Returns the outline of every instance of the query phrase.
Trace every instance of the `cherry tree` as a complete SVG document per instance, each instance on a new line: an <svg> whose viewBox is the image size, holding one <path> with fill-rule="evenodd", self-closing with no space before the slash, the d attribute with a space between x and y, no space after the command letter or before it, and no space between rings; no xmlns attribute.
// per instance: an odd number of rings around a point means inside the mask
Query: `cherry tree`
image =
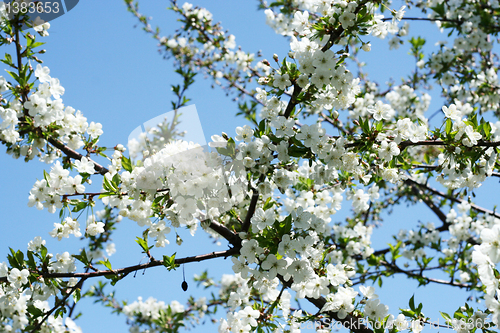
<svg viewBox="0 0 500 333"><path fill-rule="evenodd" d="M182 81L172 87L174 98L170 117L161 117L127 142L117 142L111 154L98 141L105 133L98 119L87 119L81 111L63 103L63 85L43 62L43 54L50 51L50 22L32 21L26 12L9 13L12 7L2 6L0 45L13 45L16 52L6 53L2 62L9 68L7 77L0 77L0 140L10 155L31 162L34 158L51 165L35 179L27 201L31 209L48 210L56 222L46 235L34 235L27 248L14 250L0 266L0 330L7 332L79 332L74 309L82 297L91 298L127 317L132 332L175 332L197 324L207 315L217 321L219 332L298 332L310 326L322 333L341 326L355 332L412 331L417 333L433 324L413 297L398 308L389 308L376 289L388 278L399 274L422 285L436 284L468 291L470 299L457 305L455 313L443 313L442 327L462 332L493 331L499 323L500 214L475 200L474 190L499 175L496 150L500 144L498 56L495 52L500 22L500 5L497 0L459 1L410 1L398 6L388 1L301 0L257 2L269 25L289 42L289 52L264 59L237 46L236 38L215 21L208 9L172 0L169 8L179 18L179 30L164 36L132 0L124 0L127 8L148 35L157 40L161 52L173 61ZM163 265L168 272L196 262L228 258L234 266L217 282L207 271L197 275L196 282L213 291L211 298L191 296L185 305L175 300L139 299L126 303L108 291L109 284L119 290L121 280L132 273ZM182 118L194 110L187 96L196 76L202 74L239 103L235 107L242 120L234 137L215 132L207 146L189 141L179 125L194 118ZM374 38L387 40L391 50L407 42L415 66L401 83L392 82L385 88L365 73L362 58L368 60ZM371 238L395 206L403 203L428 209L433 215L432 220L422 224L415 218L411 229L396 230L387 247L374 248ZM120 267L113 266L113 234L124 218L135 222L142 230L133 245L147 256L147 262ZM172 231L186 228L195 237L209 237L222 244L223 250L179 258L170 241L182 247L182 239ZM431 53L424 52L425 38L410 36L410 23L424 20L444 39ZM80 252L50 253L45 237L81 239L85 245ZM431 104L431 94L440 95L442 102ZM152 256L153 248L160 248L161 257ZM341 209L347 218L334 217ZM186 280L179 287L189 289Z"/></svg>

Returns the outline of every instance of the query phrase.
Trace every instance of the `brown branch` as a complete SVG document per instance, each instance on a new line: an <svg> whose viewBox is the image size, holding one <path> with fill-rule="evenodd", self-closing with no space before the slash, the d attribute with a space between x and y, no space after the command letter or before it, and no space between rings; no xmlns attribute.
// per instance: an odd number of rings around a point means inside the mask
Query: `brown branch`
<svg viewBox="0 0 500 333"><path fill-rule="evenodd" d="M255 96L255 95L250 92L243 87L234 82L229 79L227 74L224 74L223 77L225 80L229 82L229 86L232 87L234 87L242 93L250 97L256 102L259 104L264 105L264 103L258 100Z"/></svg>
<svg viewBox="0 0 500 333"><path fill-rule="evenodd" d="M80 159L85 156L68 147L58 140L53 138L48 138L48 142L50 143L55 147L59 149L67 156L76 160L82 160ZM90 159L89 160L94 164L94 168L99 174L103 175L109 172L109 170L96 162Z"/></svg>
<svg viewBox="0 0 500 333"><path fill-rule="evenodd" d="M440 166L433 165L417 164L412 164L410 167L413 169L428 169L431 171L436 169L440 167ZM396 164L396 167L400 168L404 166L405 165L400 164Z"/></svg>
<svg viewBox="0 0 500 333"><path fill-rule="evenodd" d="M40 276L46 279L55 278L69 278L74 277L87 279L96 277L112 275L120 275L123 277L132 272L163 265L163 260L151 260L150 262L118 269L80 273L39 273ZM176 259L174 264L179 265L192 262L199 262L211 259L222 257L226 258L239 253L239 248L234 247L225 251L221 251L200 255ZM7 282L7 277L0 277L0 282Z"/></svg>
<svg viewBox="0 0 500 333"><path fill-rule="evenodd" d="M242 230L243 232L247 232L249 230L251 222L251 218L252 218L255 212L258 199L259 199L259 193L257 189L252 187L252 197L245 220L242 226ZM264 181L265 177L265 174L262 174L259 178L259 183Z"/></svg>
<svg viewBox="0 0 500 333"><path fill-rule="evenodd" d="M224 238L231 244L235 247L232 249L236 249L238 250L238 252L241 247L241 238L235 233L223 225L218 223L219 222L211 221L209 227L220 235Z"/></svg>
<svg viewBox="0 0 500 333"><path fill-rule="evenodd" d="M448 229L449 225L449 223L445 220L447 220L446 215L442 212L440 208L436 206L432 200L427 196L425 194L422 189L418 188L416 185L409 181L406 181L407 185L409 185L416 196L420 199L435 213L438 218L442 221L443 225L443 226L439 229L444 228Z"/></svg>
<svg viewBox="0 0 500 333"><path fill-rule="evenodd" d="M446 146L451 144L440 140L426 140L414 142L407 140L408 141L404 141L399 144L399 148L402 150L410 146L417 146L415 145L424 146ZM496 147L500 146L500 141L492 142L481 140L479 140L477 144L472 146L473 147Z"/></svg>
<svg viewBox="0 0 500 333"><path fill-rule="evenodd" d="M445 22L456 23L457 25L461 25L466 21L462 20L458 20L442 18L430 18L410 17L404 17L400 20L415 21L420 21L441 22ZM500 26L493 25L489 25L488 28L494 29L498 29L499 27ZM393 19L394 18L389 17L387 18L383 18L380 20L385 21L389 21Z"/></svg>
<svg viewBox="0 0 500 333"><path fill-rule="evenodd" d="M387 271L367 271L363 273L363 274L352 279L353 285L357 285L363 283L365 283L365 280L371 276L376 275L378 276L385 275L385 272L390 272L386 270ZM426 271L437 270L437 269L441 270L451 265L447 265L441 266L442 265L438 266L430 267L414 269L407 270L407 272L421 272ZM391 272L396 274L402 272ZM354 281L354 279L358 279L358 281Z"/></svg>
<svg viewBox="0 0 500 333"><path fill-rule="evenodd" d="M294 83L293 85L294 91L293 89L293 93L290 99L286 109L283 115L286 118L288 118L291 114L292 111L297 104L297 100L296 99L299 95L302 90L302 88L298 86L298 85Z"/></svg>
<svg viewBox="0 0 500 333"><path fill-rule="evenodd" d="M47 312L39 323L35 325L35 326L31 332L31 333L38 332L42 325L56 309L63 305L64 305L67 300L77 289L81 289L82 286L84 282L87 278L86 277L82 277L79 282L68 291L67 291L65 296L58 302L57 301L56 305Z"/></svg>
<svg viewBox="0 0 500 333"><path fill-rule="evenodd" d="M429 18L411 17L404 17L400 20L420 21L429 21L433 22L437 21L444 22L449 22L453 23L462 24L463 22L464 21L450 19L446 19L442 18L443 19L435 18ZM388 18L383 18L380 20L385 21L389 21L393 19L392 17L386 17Z"/></svg>
<svg viewBox="0 0 500 333"><path fill-rule="evenodd" d="M459 287L460 288L466 288L470 289L470 288L474 287L474 285L468 284L456 283L456 282L437 279L424 276L421 274L417 274L410 271L404 270L402 269L398 266L396 264L387 262L382 260L380 263L385 266L391 268L396 271L400 273L402 273L410 277L421 278L426 280L426 281L435 283L442 284Z"/></svg>
<svg viewBox="0 0 500 333"><path fill-rule="evenodd" d="M321 49L321 51L325 52L326 51L332 47L336 40L338 40L344 31L344 29L341 25L340 27L331 33L327 42ZM355 9L355 14L357 14L362 6L364 4L360 4L356 10Z"/></svg>
<svg viewBox="0 0 500 333"><path fill-rule="evenodd" d="M459 199L455 197L450 196L427 185L426 184L422 184L417 182L411 178L407 178L407 181L418 186L427 190L434 194L442 197L457 203L459 203L468 202L465 200ZM470 202L471 208L479 212L481 212L485 214L491 215L497 218L500 218L500 215L496 213L495 212L481 207L471 203Z"/></svg>
<svg viewBox="0 0 500 333"><path fill-rule="evenodd" d="M368 221L370 213L370 211L373 205L373 203L371 200L368 208L366 212L365 213L364 222L363 220L363 225L366 225Z"/></svg>

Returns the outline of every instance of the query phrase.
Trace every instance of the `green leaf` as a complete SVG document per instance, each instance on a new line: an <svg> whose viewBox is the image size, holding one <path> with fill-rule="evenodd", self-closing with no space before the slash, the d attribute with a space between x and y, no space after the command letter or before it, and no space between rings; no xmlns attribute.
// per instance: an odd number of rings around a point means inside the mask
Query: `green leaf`
<svg viewBox="0 0 500 333"><path fill-rule="evenodd" d="M113 184L116 189L118 189L119 186L121 181L120 175L117 173L113 176L112 180Z"/></svg>
<svg viewBox="0 0 500 333"><path fill-rule="evenodd" d="M72 255L73 257L81 262L85 265L88 265L89 263L89 261L87 257L85 249L82 249L79 255Z"/></svg>
<svg viewBox="0 0 500 333"><path fill-rule="evenodd" d="M11 55L7 53L5 54L5 58L6 59L0 60L4 63L10 66L13 66L12 59Z"/></svg>
<svg viewBox="0 0 500 333"><path fill-rule="evenodd" d="M127 171L132 172L132 164L130 159L124 156L122 156L121 162L123 169Z"/></svg>
<svg viewBox="0 0 500 333"><path fill-rule="evenodd" d="M409 305L411 310L415 311L414 296L414 295L410 298L409 303Z"/></svg>
<svg viewBox="0 0 500 333"><path fill-rule="evenodd" d="M46 257L48 252L47 248L43 245L41 247L41 254L42 260L45 260Z"/></svg>
<svg viewBox="0 0 500 333"><path fill-rule="evenodd" d="M266 201L263 207L263 210L266 210L272 207L275 203L275 201L271 201L271 198L273 197L269 197Z"/></svg>
<svg viewBox="0 0 500 333"><path fill-rule="evenodd" d="M27 251L28 263L29 267L33 269L37 268L36 267L36 263L34 258L33 253L32 251Z"/></svg>
<svg viewBox="0 0 500 333"><path fill-rule="evenodd" d="M101 260L96 263L101 264L103 265L110 270L112 270L112 267L110 262L109 259L104 260L106 261Z"/></svg>
<svg viewBox="0 0 500 333"><path fill-rule="evenodd" d="M423 307L423 305L424 304L420 303L419 304L416 311L417 314L420 314Z"/></svg>
<svg viewBox="0 0 500 333"><path fill-rule="evenodd" d="M177 267L181 266L175 263L175 259L176 253L175 253L171 256L164 255L163 258L163 264L169 271L173 269L174 271Z"/></svg>
<svg viewBox="0 0 500 333"><path fill-rule="evenodd" d="M400 309L402 314L403 314L408 317L413 318L415 315L414 311L406 310L408 309Z"/></svg>
<svg viewBox="0 0 500 333"><path fill-rule="evenodd" d="M107 191L114 193L118 192L117 191L117 188L115 188L113 183L109 181L106 177L103 177L103 188Z"/></svg>
<svg viewBox="0 0 500 333"><path fill-rule="evenodd" d="M261 121L258 126L261 136L262 135L265 133L265 127L266 123L265 119Z"/></svg>
<svg viewBox="0 0 500 333"><path fill-rule="evenodd" d="M19 261L18 259L19 257L18 253L23 253L18 250L17 252L15 251L11 248L9 248L11 255L8 255L8 259L10 266L12 266L14 268L22 269L23 260Z"/></svg>
<svg viewBox="0 0 500 333"><path fill-rule="evenodd" d="M452 321L451 320L451 316L450 318L449 314L445 313L440 311L441 314L444 319Z"/></svg>
<svg viewBox="0 0 500 333"><path fill-rule="evenodd" d="M72 212L78 212L86 208L88 204L87 202L83 201L81 201L74 205L74 209L73 207Z"/></svg>
<svg viewBox="0 0 500 333"><path fill-rule="evenodd" d="M288 154L293 157L297 157L299 158L304 156L309 150L308 148L302 148L295 146L291 146L288 150Z"/></svg>
<svg viewBox="0 0 500 333"><path fill-rule="evenodd" d="M148 244L147 240L144 239L139 237L136 237L136 241L141 247L143 249L144 253L147 253L149 251Z"/></svg>
<svg viewBox="0 0 500 333"><path fill-rule="evenodd" d="M32 44L31 47L32 49L40 46L46 44L42 42L36 42Z"/></svg>
<svg viewBox="0 0 500 333"><path fill-rule="evenodd" d="M6 71L19 83L21 83L20 80L19 76L15 73L10 71Z"/></svg>
<svg viewBox="0 0 500 333"><path fill-rule="evenodd" d="M111 192L104 192L100 193L100 194L98 198L100 199L108 196L115 195L115 193Z"/></svg>
<svg viewBox="0 0 500 333"><path fill-rule="evenodd" d="M81 298L81 292L80 288L78 288L74 291L73 295L73 299L76 304Z"/></svg>
<svg viewBox="0 0 500 333"><path fill-rule="evenodd" d="M31 304L32 305L28 305L27 310L28 308L28 311L34 318L39 317L43 315L43 311L40 309Z"/></svg>
<svg viewBox="0 0 500 333"><path fill-rule="evenodd" d="M483 131L485 135L485 139L490 139L491 129L491 127L490 122L485 122L483 125Z"/></svg>
<svg viewBox="0 0 500 333"><path fill-rule="evenodd" d="M121 276L113 274L107 274L109 275L104 275L105 278L111 280L111 284L112 286L116 285L117 282L123 278L123 276Z"/></svg>
<svg viewBox="0 0 500 333"><path fill-rule="evenodd" d="M445 130L447 135L451 135L450 134L452 130L453 124L452 125L452 120L448 118L446 121L446 125Z"/></svg>

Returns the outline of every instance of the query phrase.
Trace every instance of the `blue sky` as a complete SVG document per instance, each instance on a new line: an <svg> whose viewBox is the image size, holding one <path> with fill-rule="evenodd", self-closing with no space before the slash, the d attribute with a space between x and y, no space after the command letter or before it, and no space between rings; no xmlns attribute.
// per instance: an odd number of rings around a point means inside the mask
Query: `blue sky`
<svg viewBox="0 0 500 333"><path fill-rule="evenodd" d="M51 21L50 36L43 39L47 53L40 57L51 70L50 76L59 78L66 91L62 97L65 104L82 111L88 120L102 123L104 132L99 145L112 147L119 143L126 145L129 134L143 122L169 111L173 96L169 85L180 83L179 76L172 71L172 64L158 53L156 41L139 28L137 19L127 12L123 1L109 1L83 0L69 13ZM0 237L0 262L4 260L9 247L25 250L28 242L38 235L47 240L49 252L55 253L68 250L76 250L83 245L73 237L59 242L52 240L48 234L58 220L57 215L27 207L28 194L36 179L43 178L43 169L49 170L48 166L36 161L25 163L21 160L15 160L5 154L1 156L0 179L3 191L0 191L0 215L3 219ZM264 58L272 59L273 52L283 56L288 50L288 42L265 25L265 14L257 11L257 1L204 0L193 3L211 10L215 21L222 21L223 27L236 36L236 43L246 51L255 52L262 50ZM235 118L236 104L219 89L211 89L211 84L199 75L195 84L187 94L196 108L207 140L214 134L225 132L233 137L235 127L246 124L244 118ZM187 297L180 287L182 271L168 272L160 267L126 278L116 286L118 298L134 301L139 295L146 299L150 296L169 302L174 299L181 301ZM382 83L393 77L397 80L413 66L412 59L405 56L407 47L387 54L387 40L379 42L371 37L372 51L363 56L362 60L371 61L367 71ZM134 222L124 219L114 236L117 253L110 258L114 268L133 265L145 260L133 239L143 231ZM125 318L110 314L108 310L85 299L76 307L85 314L77 322L85 332L103 331L122 332L126 330ZM418 220L437 222L432 215L417 208L404 207L397 207L394 214L386 219L389 229L376 230L372 238L380 248L388 241L386 230L396 230ZM222 250L227 247L214 245L199 232L195 238L186 235L183 247L175 246L173 237L169 246L152 254L158 257L175 252L180 257ZM391 313L397 313L398 307L405 307L409 298L416 290L416 283L408 283L403 279L395 279L379 293L382 302L389 305ZM166 9L168 1L141 1L141 12L148 16L153 16L152 25L159 25L163 35L168 35L179 26L175 16ZM430 287L418 290L416 301L430 300L435 305L442 305L451 312L461 304L447 301L457 299L457 291L450 288ZM213 261L186 266L186 279L210 266L215 277L231 272L230 260L217 259ZM428 23L418 22L410 32L435 37L430 33L437 29ZM440 108L439 100L434 99L431 108L431 113ZM194 283L189 284L194 296L201 296L204 292L195 290ZM431 307L433 319L439 315L435 307ZM206 328L198 328L196 332L207 332ZM425 47L433 49L434 40ZM349 204L345 201L344 209L349 209ZM424 301L424 313L428 313Z"/></svg>

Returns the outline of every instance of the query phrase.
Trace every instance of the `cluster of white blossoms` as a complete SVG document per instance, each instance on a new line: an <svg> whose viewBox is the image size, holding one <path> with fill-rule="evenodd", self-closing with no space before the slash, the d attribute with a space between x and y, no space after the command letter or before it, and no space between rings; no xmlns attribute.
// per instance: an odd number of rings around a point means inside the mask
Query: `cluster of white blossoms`
<svg viewBox="0 0 500 333"><path fill-rule="evenodd" d="M402 242L402 255L409 260L413 260L420 259L427 255L426 252L425 247L429 247L432 243L436 243L440 239L440 235L438 230L436 230L434 223L428 223L424 225L421 225L421 230L409 230L401 229L397 236L397 240Z"/></svg>
<svg viewBox="0 0 500 333"><path fill-rule="evenodd" d="M219 328L220 332L238 331L250 332L254 318L258 318L259 312L247 306L250 295L249 285L261 292L269 301L274 301L279 293L279 284L278 275L291 282L291 289L296 292L298 298L327 296L334 297L330 292L329 285L340 287L335 297L345 296L345 301L340 306L335 300L335 306L325 309L339 312L341 316L357 294L346 292L352 289L339 286L348 283L349 277L355 273L348 265L341 264L343 258L330 258L338 264L329 264L325 267L327 272L325 275L317 273L325 248L320 238L331 233L331 229L328 225L330 213L327 204L332 204L327 190L319 192L317 197L311 196L300 197L290 200L289 197L294 195L289 188L286 193L288 198L284 200L285 204L282 214L287 210L291 211L287 215L277 215L273 209L267 209L257 208L255 213L251 219L252 231L256 233L265 233L267 228L276 223L283 224L289 223L293 231L283 235L277 245L277 254L270 253L266 255L265 250L256 239L243 239L239 258L232 258L234 271L239 279L237 290L230 293L229 302L232 308L241 307L242 310L228 314L227 320L223 320ZM279 303L285 317L289 315L289 302L291 295L287 292L281 296ZM358 233L367 235L358 240L363 243L369 245L369 235L372 229L359 225ZM307 176L309 166L305 164L296 171L303 176ZM318 208L326 209L327 213L316 214L316 203ZM339 205L343 198L340 191L335 194ZM352 255L360 254L359 245ZM257 279L245 280L250 276L259 278ZM347 248L356 248L351 242ZM333 234L340 236L340 229ZM335 204L336 209L341 208ZM242 233L241 237L246 238Z"/></svg>
<svg viewBox="0 0 500 333"><path fill-rule="evenodd" d="M365 304L364 311L365 316L374 321L381 322L388 314L388 306L381 303L379 299L377 294L375 294L375 289L372 287L368 287L360 286L360 290L367 299ZM395 327L398 327L397 323ZM400 317L397 318L400 319Z"/></svg>
<svg viewBox="0 0 500 333"><path fill-rule="evenodd" d="M25 329L29 323L28 315L28 306L32 306L40 311L46 312L50 310L49 302L37 296L42 292L49 295L54 294L54 290L46 286L44 290L35 289L41 285L36 284L36 288L34 284L32 291L27 289L25 293L20 293L5 287L0 287L0 310L4 319L0 324L0 331L5 332L13 332ZM57 333L82 333L82 331L70 317L63 318L60 316L56 318L51 314L39 330L39 332L46 333L52 332ZM7 318L13 319L8 323ZM0 277L1 275L1 263L0 265Z"/></svg>
<svg viewBox="0 0 500 333"><path fill-rule="evenodd" d="M349 110L349 118L356 120L360 117L365 118L370 112L373 116L373 119L377 121L385 120L389 121L396 116L410 118L412 121L419 120L425 123L427 122L424 114L429 108L431 100L431 96L424 92L421 97L416 94L414 89L405 84L394 87L385 95L385 99L390 103L386 104L380 100L376 100L375 96L380 93L378 87L370 82L365 82L368 91L361 95L356 97L351 110Z"/></svg>
<svg viewBox="0 0 500 333"><path fill-rule="evenodd" d="M204 147L194 143L180 140L176 140L166 144L159 151L144 159L142 166L133 168L132 172L124 171L119 174L121 182L119 191L125 195L105 197L104 203L120 209L120 215L125 216L137 222L139 226L149 226L149 237L156 237L156 246L162 247L169 243L165 236L171 230L164 220L153 222L151 216L163 216L169 219L172 226L177 227L184 225L189 227L193 234L197 227L197 222L216 218L234 206L240 204L244 197L246 180L237 175L239 167L237 161L230 163L225 163L217 153L204 151ZM161 211L153 212L152 205L155 198L164 196L166 201L171 200L172 204L164 207ZM225 145L225 141L221 141L218 146Z"/></svg>
<svg viewBox="0 0 500 333"><path fill-rule="evenodd" d="M460 163L455 159L455 154L460 154L461 149L457 147L454 154L450 153L445 154L440 153L438 162L443 168L442 174L435 179L448 188L453 189L467 187L471 189L479 187L484 182L487 177L491 176L495 166L497 154L493 147L486 148L483 154L476 163L479 167L477 172L473 172L473 166L471 162L463 168L460 168ZM462 117L462 110L456 105L452 103L449 107L443 106L442 109L446 118L452 121L453 125L451 130L454 135L453 139L468 147L475 145L482 139L482 135L476 131L468 121ZM491 128L495 130L493 136L498 136L498 130L494 124L489 123Z"/></svg>
<svg viewBox="0 0 500 333"><path fill-rule="evenodd" d="M478 225L475 223L473 221L469 214L471 206L468 202L464 202L457 205L458 214L454 208L450 210L446 217L446 222L451 224L449 230L451 235L457 239L452 242L458 245L458 242L463 241L469 238L471 234L477 232ZM462 214L459 217L458 213ZM455 249L449 249L452 250L457 250ZM451 244L449 241L448 244Z"/></svg>
<svg viewBox="0 0 500 333"><path fill-rule="evenodd" d="M62 195L80 193L84 193L85 191L84 181L81 175L71 176L69 170L63 168L59 161L57 161L52 167L50 173L46 175L46 178L35 182L34 186L30 191L28 206L34 206L41 211L45 207L50 213L54 213L57 209L61 208L63 204L60 197ZM81 162L77 164L80 172L85 173L94 173L94 164L83 157Z"/></svg>
<svg viewBox="0 0 500 333"><path fill-rule="evenodd" d="M159 319L163 311L171 310L171 314L173 314L184 312L185 308L183 305L176 301L172 301L168 306L164 301L159 301L153 297L149 297L146 301L143 301L142 297L138 297L137 301L128 304L123 307L123 313L127 316L132 320L143 321L148 321L155 320Z"/></svg>
<svg viewBox="0 0 500 333"><path fill-rule="evenodd" d="M294 36L295 32L304 35L311 34L311 23L308 18L317 15L329 18L329 24L340 23L343 29L348 29L356 24L356 15L355 11L358 5L356 2L350 2L342 0L328 0L326 1L306 0L296 2L297 9L294 13L293 17L288 17L282 13L269 8L265 10L266 19L266 23L275 30L276 33L287 36ZM376 15L370 25L369 31L372 35L382 39L386 37L388 33L396 33L398 30L397 25L397 21L401 20L403 10L400 10L392 22L386 22L382 20L383 15ZM376 8L370 4L367 4L368 11L373 13Z"/></svg>
<svg viewBox="0 0 500 333"><path fill-rule="evenodd" d="M101 124L93 122L89 125L82 113L69 106L65 107L61 98L65 90L60 84L59 79L51 77L49 68L38 64L35 70L35 75L38 79L39 84L35 92L30 95L27 101L23 104L16 100L8 103L4 100L4 106L0 106L0 116L2 120L0 124L0 139L12 144L8 151L16 158L23 156L29 161L38 155L43 162L51 163L61 155L55 150L48 151L45 147L46 143L45 139L37 139L32 142L23 143L19 133L15 130L20 118L27 116L33 117L33 126L46 130L49 125L55 125L59 128L55 131L55 137L72 149L79 149L84 145L85 133L92 139L96 139L103 133ZM0 76L0 93L11 88L4 78ZM27 112L25 116L23 109Z"/></svg>
<svg viewBox="0 0 500 333"><path fill-rule="evenodd" d="M482 244L474 246L474 250L472 254L472 262L477 265L477 268L481 282L486 288L485 302L488 309L493 312L492 320L496 325L500 325L500 303L498 300L500 296L500 290L499 281L497 277L498 271L496 267L500 260L500 223L496 222L492 227L482 229L480 235Z"/></svg>
<svg viewBox="0 0 500 333"><path fill-rule="evenodd" d="M345 262L351 266L355 266L355 260L353 257L360 255L364 258L369 257L374 251L371 245L371 235L373 231L373 226L365 226L361 223L357 223L352 229L341 225L337 225L333 226L333 234L338 245L346 241L345 248L346 257L344 259L344 255L342 251L335 250L328 254L328 258L332 258L332 262Z"/></svg>
<svg viewBox="0 0 500 333"><path fill-rule="evenodd" d="M386 98L389 102L393 110L395 110L399 116L408 117L414 121L418 119L426 123L426 118L424 114L429 108L431 101L431 96L425 92L419 97L415 92L415 90L407 85L402 85L393 88L390 92L387 93Z"/></svg>
<svg viewBox="0 0 500 333"><path fill-rule="evenodd" d="M176 60L186 65L194 67L192 59L197 58L204 64L210 64L209 69L203 66L203 70L206 70L206 74L212 77L217 85L222 85L221 79L232 81L231 77L236 73L244 73L249 76L254 72L261 70L264 75L269 74L269 67L259 62L255 67L251 67L256 55L252 53L247 53L241 50L241 47L237 47L235 36L231 34L227 35L220 25L213 22L211 13L204 8L196 7L189 3L185 2L181 7L174 6L179 13L181 13L186 24L198 31L200 38L196 38L191 34L182 34L169 37L163 37L159 38L159 42L169 51L177 55ZM205 28L210 26L210 30Z"/></svg>
<svg viewBox="0 0 500 333"><path fill-rule="evenodd" d="M482 52L491 52L493 45L491 37L486 30L495 23L485 23L482 19L483 9L479 10L473 2L462 1L444 2L433 0L423 1L424 5L429 5L433 6L438 4L443 7L446 19L459 20L461 33L454 40L452 46L446 46L446 41L440 42L441 46L439 50L431 55L428 61L420 60L418 64L421 69L426 65L431 69L442 74L440 79L443 90L461 101L466 101L472 105L478 105L483 113L489 110L497 110L500 104L498 78L495 68L487 66L478 66L478 49ZM488 11L498 10L500 6L498 0L488 1ZM473 78L465 83L457 79L465 73ZM435 19L439 14L431 10L428 15L431 19ZM436 25L441 26L441 20L436 20ZM446 64L453 64L449 67L444 67Z"/></svg>
<svg viewBox="0 0 500 333"><path fill-rule="evenodd" d="M150 326L147 324L159 320L169 320L179 314L190 312L196 312L199 318L203 318L208 308L206 297L200 297L188 308L177 301L172 301L169 305L150 296L145 302L141 296L137 300L124 306L122 311L129 319L135 323L130 327L130 332L149 332L153 327L146 328L141 331L141 325Z"/></svg>
<svg viewBox="0 0 500 333"><path fill-rule="evenodd" d="M0 277L6 277L8 283L4 283L0 285L0 312L2 315L2 320L0 320L0 331L5 332L11 332L24 329L29 323L29 318L28 307L32 306L38 310L48 312L50 309L48 298L58 293L58 289L53 285L51 281L46 281L41 277L34 281L31 278L28 269L9 268L6 262L0 262ZM63 253L54 255L50 253L45 254L49 260L49 264L47 268L50 272L65 273L76 271L75 260L67 251ZM50 314L46 323L40 328L40 332L71 332L80 333L81 329L68 317L63 321L62 317L56 318ZM45 244L45 240L38 236L28 243L28 250L39 254ZM69 287L74 286L77 282L77 278L71 278L65 282L60 279L56 279L56 283L64 283Z"/></svg>
<svg viewBox="0 0 500 333"><path fill-rule="evenodd" d="M352 73L342 65L337 66L338 59L332 50L322 51L319 41L307 37L303 37L299 40L293 36L290 43L293 58L297 60L299 64L300 75L297 80L297 84L300 88L307 89L312 85L318 89L316 100L313 107L311 107L311 112L319 111L323 109L345 109L355 102L355 96L360 92L359 83L359 79L353 77ZM283 76L278 73L274 75L273 85L281 90L291 85L290 81L283 81Z"/></svg>
<svg viewBox="0 0 500 333"><path fill-rule="evenodd" d="M465 1L457 1L455 2L442 4L445 6L444 14L446 12L446 19L458 19L463 22L461 29L462 36L455 38L454 43L454 47L462 52L473 51L478 48L485 51L489 51L492 49L492 45L488 38L488 34L481 30L478 26L480 19L477 15L477 10L475 10L474 5ZM500 3L496 0L492 1L489 1L489 9L494 10L500 8ZM437 13L433 11L429 13L429 18L436 18ZM431 3L436 0L427 0ZM439 25L442 23L438 20L437 24Z"/></svg>

